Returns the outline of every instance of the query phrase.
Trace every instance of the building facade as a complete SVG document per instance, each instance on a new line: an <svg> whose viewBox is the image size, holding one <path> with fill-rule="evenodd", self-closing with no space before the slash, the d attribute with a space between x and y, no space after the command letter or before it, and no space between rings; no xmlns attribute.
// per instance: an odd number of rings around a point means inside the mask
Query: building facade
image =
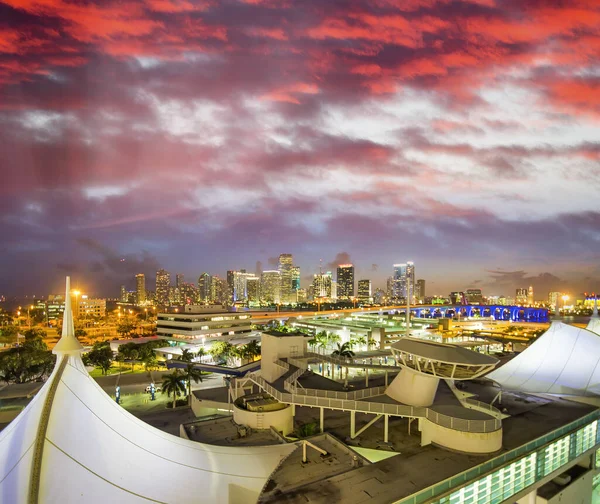
<svg viewBox="0 0 600 504"><path fill-rule="evenodd" d="M155 291L157 304L165 306L169 305L170 283L170 273L163 269L160 269L156 274L156 287Z"/></svg>
<svg viewBox="0 0 600 504"><path fill-rule="evenodd" d="M146 298L145 275L141 273L136 275L136 305L142 305L146 303Z"/></svg>
<svg viewBox="0 0 600 504"><path fill-rule="evenodd" d="M292 254L279 254L278 270L280 274L280 302L284 304L289 304L296 301L294 300L292 295L293 289L292 290L293 282L293 258Z"/></svg>
<svg viewBox="0 0 600 504"><path fill-rule="evenodd" d="M406 263L396 264L392 265L394 269L392 285L392 297L395 301L406 300L409 292L411 297L414 296L415 288L415 270L414 263L410 261Z"/></svg>
<svg viewBox="0 0 600 504"><path fill-rule="evenodd" d="M281 275L279 270L266 270L262 272L260 286L260 297L263 304L277 304L281 302L280 294L281 282Z"/></svg>
<svg viewBox="0 0 600 504"><path fill-rule="evenodd" d="M338 266L337 271L337 298L343 300L350 299L355 296L354 281L354 276L355 270L353 264L343 264Z"/></svg>
<svg viewBox="0 0 600 504"><path fill-rule="evenodd" d="M373 302L371 287L371 280L367 279L358 280L358 301L365 304L369 304Z"/></svg>

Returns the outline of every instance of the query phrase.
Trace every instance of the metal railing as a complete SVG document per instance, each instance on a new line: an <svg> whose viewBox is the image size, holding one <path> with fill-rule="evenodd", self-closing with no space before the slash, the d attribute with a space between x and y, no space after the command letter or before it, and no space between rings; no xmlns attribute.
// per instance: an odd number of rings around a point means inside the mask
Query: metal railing
<svg viewBox="0 0 600 504"><path fill-rule="evenodd" d="M465 486L492 472L536 451L541 449L552 442L564 437L600 418L600 410L595 410L574 421L518 447L504 453L483 463L448 478L408 496L395 501L395 504L410 504L439 503L440 497ZM598 448L600 441L600 428L596 435L596 444L592 449ZM574 453L575 457L568 456L570 461L581 454ZM535 479L539 481L540 477Z"/></svg>
<svg viewBox="0 0 600 504"><path fill-rule="evenodd" d="M246 375L280 402L298 405L367 413L383 414L402 417L425 418L437 425L462 432L483 433L496 431L501 428L501 421L497 418L486 420L472 420L462 419L436 412L426 407L417 407L405 405L373 402L360 400L359 394L373 394L363 396L363 398L384 394L386 387L378 387L350 392L325 391L301 388L296 387L295 382L306 370L299 368L284 381L284 388L286 392L281 392L255 373ZM276 363L289 370L290 364L279 359ZM341 396L331 397L339 393Z"/></svg>

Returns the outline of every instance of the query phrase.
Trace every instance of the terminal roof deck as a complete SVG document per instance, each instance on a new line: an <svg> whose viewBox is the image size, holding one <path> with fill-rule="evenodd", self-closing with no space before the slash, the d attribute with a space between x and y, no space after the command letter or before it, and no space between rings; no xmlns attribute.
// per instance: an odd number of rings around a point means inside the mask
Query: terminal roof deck
<svg viewBox="0 0 600 504"><path fill-rule="evenodd" d="M291 504L329 504L333 502L343 502L349 504L380 504L394 502L495 457L500 453L478 456L452 452L433 445L422 447L415 443L416 435L407 435L407 419L396 419L390 422L391 441L396 445L408 447L398 455L370 465L348 471L342 474L327 477L273 498L261 497L260 502L265 503L285 502ZM504 432L502 453L518 447L593 411L593 407L556 398L543 398L505 393L503 402L513 416L503 421ZM382 437L376 425L361 435L361 446L376 447L370 436L374 439ZM478 385L477 391L482 392L488 387L487 397L498 390L493 387ZM342 428L334 432L340 437L347 435ZM342 425L348 414L338 413Z"/></svg>

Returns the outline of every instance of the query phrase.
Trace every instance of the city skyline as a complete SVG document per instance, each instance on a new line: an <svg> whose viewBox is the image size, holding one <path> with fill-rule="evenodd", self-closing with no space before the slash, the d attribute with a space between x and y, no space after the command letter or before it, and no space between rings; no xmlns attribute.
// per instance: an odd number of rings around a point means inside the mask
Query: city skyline
<svg viewBox="0 0 600 504"><path fill-rule="evenodd" d="M210 2L163 1L83 3L6 0L0 3L0 166L3 172L0 259L0 295L58 291L64 273L105 295L118 289L122 277L178 269L190 279L205 271L221 274L232 267L253 270L257 260L276 270L269 262L283 251L293 252L304 276L316 273L319 259L336 264L335 255L346 254L357 269L356 277L369 277L380 287L388 276L388 265L413 257L432 291L476 287L506 292L531 283L537 291L598 291L600 275L597 232L600 227L596 198L598 187L598 63L600 5L588 0L548 4L538 1L454 0L417 0L406 3L356 1L347 7L313 0L296 4L279 0Z"/></svg>

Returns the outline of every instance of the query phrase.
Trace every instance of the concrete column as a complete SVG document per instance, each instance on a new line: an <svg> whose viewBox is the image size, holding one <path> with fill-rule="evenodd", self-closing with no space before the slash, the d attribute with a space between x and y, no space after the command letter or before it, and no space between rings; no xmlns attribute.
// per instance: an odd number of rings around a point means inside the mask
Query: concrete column
<svg viewBox="0 0 600 504"><path fill-rule="evenodd" d="M388 373L389 372L385 371L385 385L387 388L388 384Z"/></svg>
<svg viewBox="0 0 600 504"><path fill-rule="evenodd" d="M369 379L368 375L369 373L369 368L365 368L365 386L368 387L368 383Z"/></svg>
<svg viewBox="0 0 600 504"><path fill-rule="evenodd" d="M324 408L322 407L320 407L320 428L321 432L324 432Z"/></svg>
<svg viewBox="0 0 600 504"><path fill-rule="evenodd" d="M355 436L355 417L356 413L355 411L351 411L350 413L351 419L351 426L350 424L351 432L351 438L354 438Z"/></svg>
<svg viewBox="0 0 600 504"><path fill-rule="evenodd" d="M389 431L388 427L389 421L389 417L388 415L384 415L384 442L388 443L388 431Z"/></svg>

